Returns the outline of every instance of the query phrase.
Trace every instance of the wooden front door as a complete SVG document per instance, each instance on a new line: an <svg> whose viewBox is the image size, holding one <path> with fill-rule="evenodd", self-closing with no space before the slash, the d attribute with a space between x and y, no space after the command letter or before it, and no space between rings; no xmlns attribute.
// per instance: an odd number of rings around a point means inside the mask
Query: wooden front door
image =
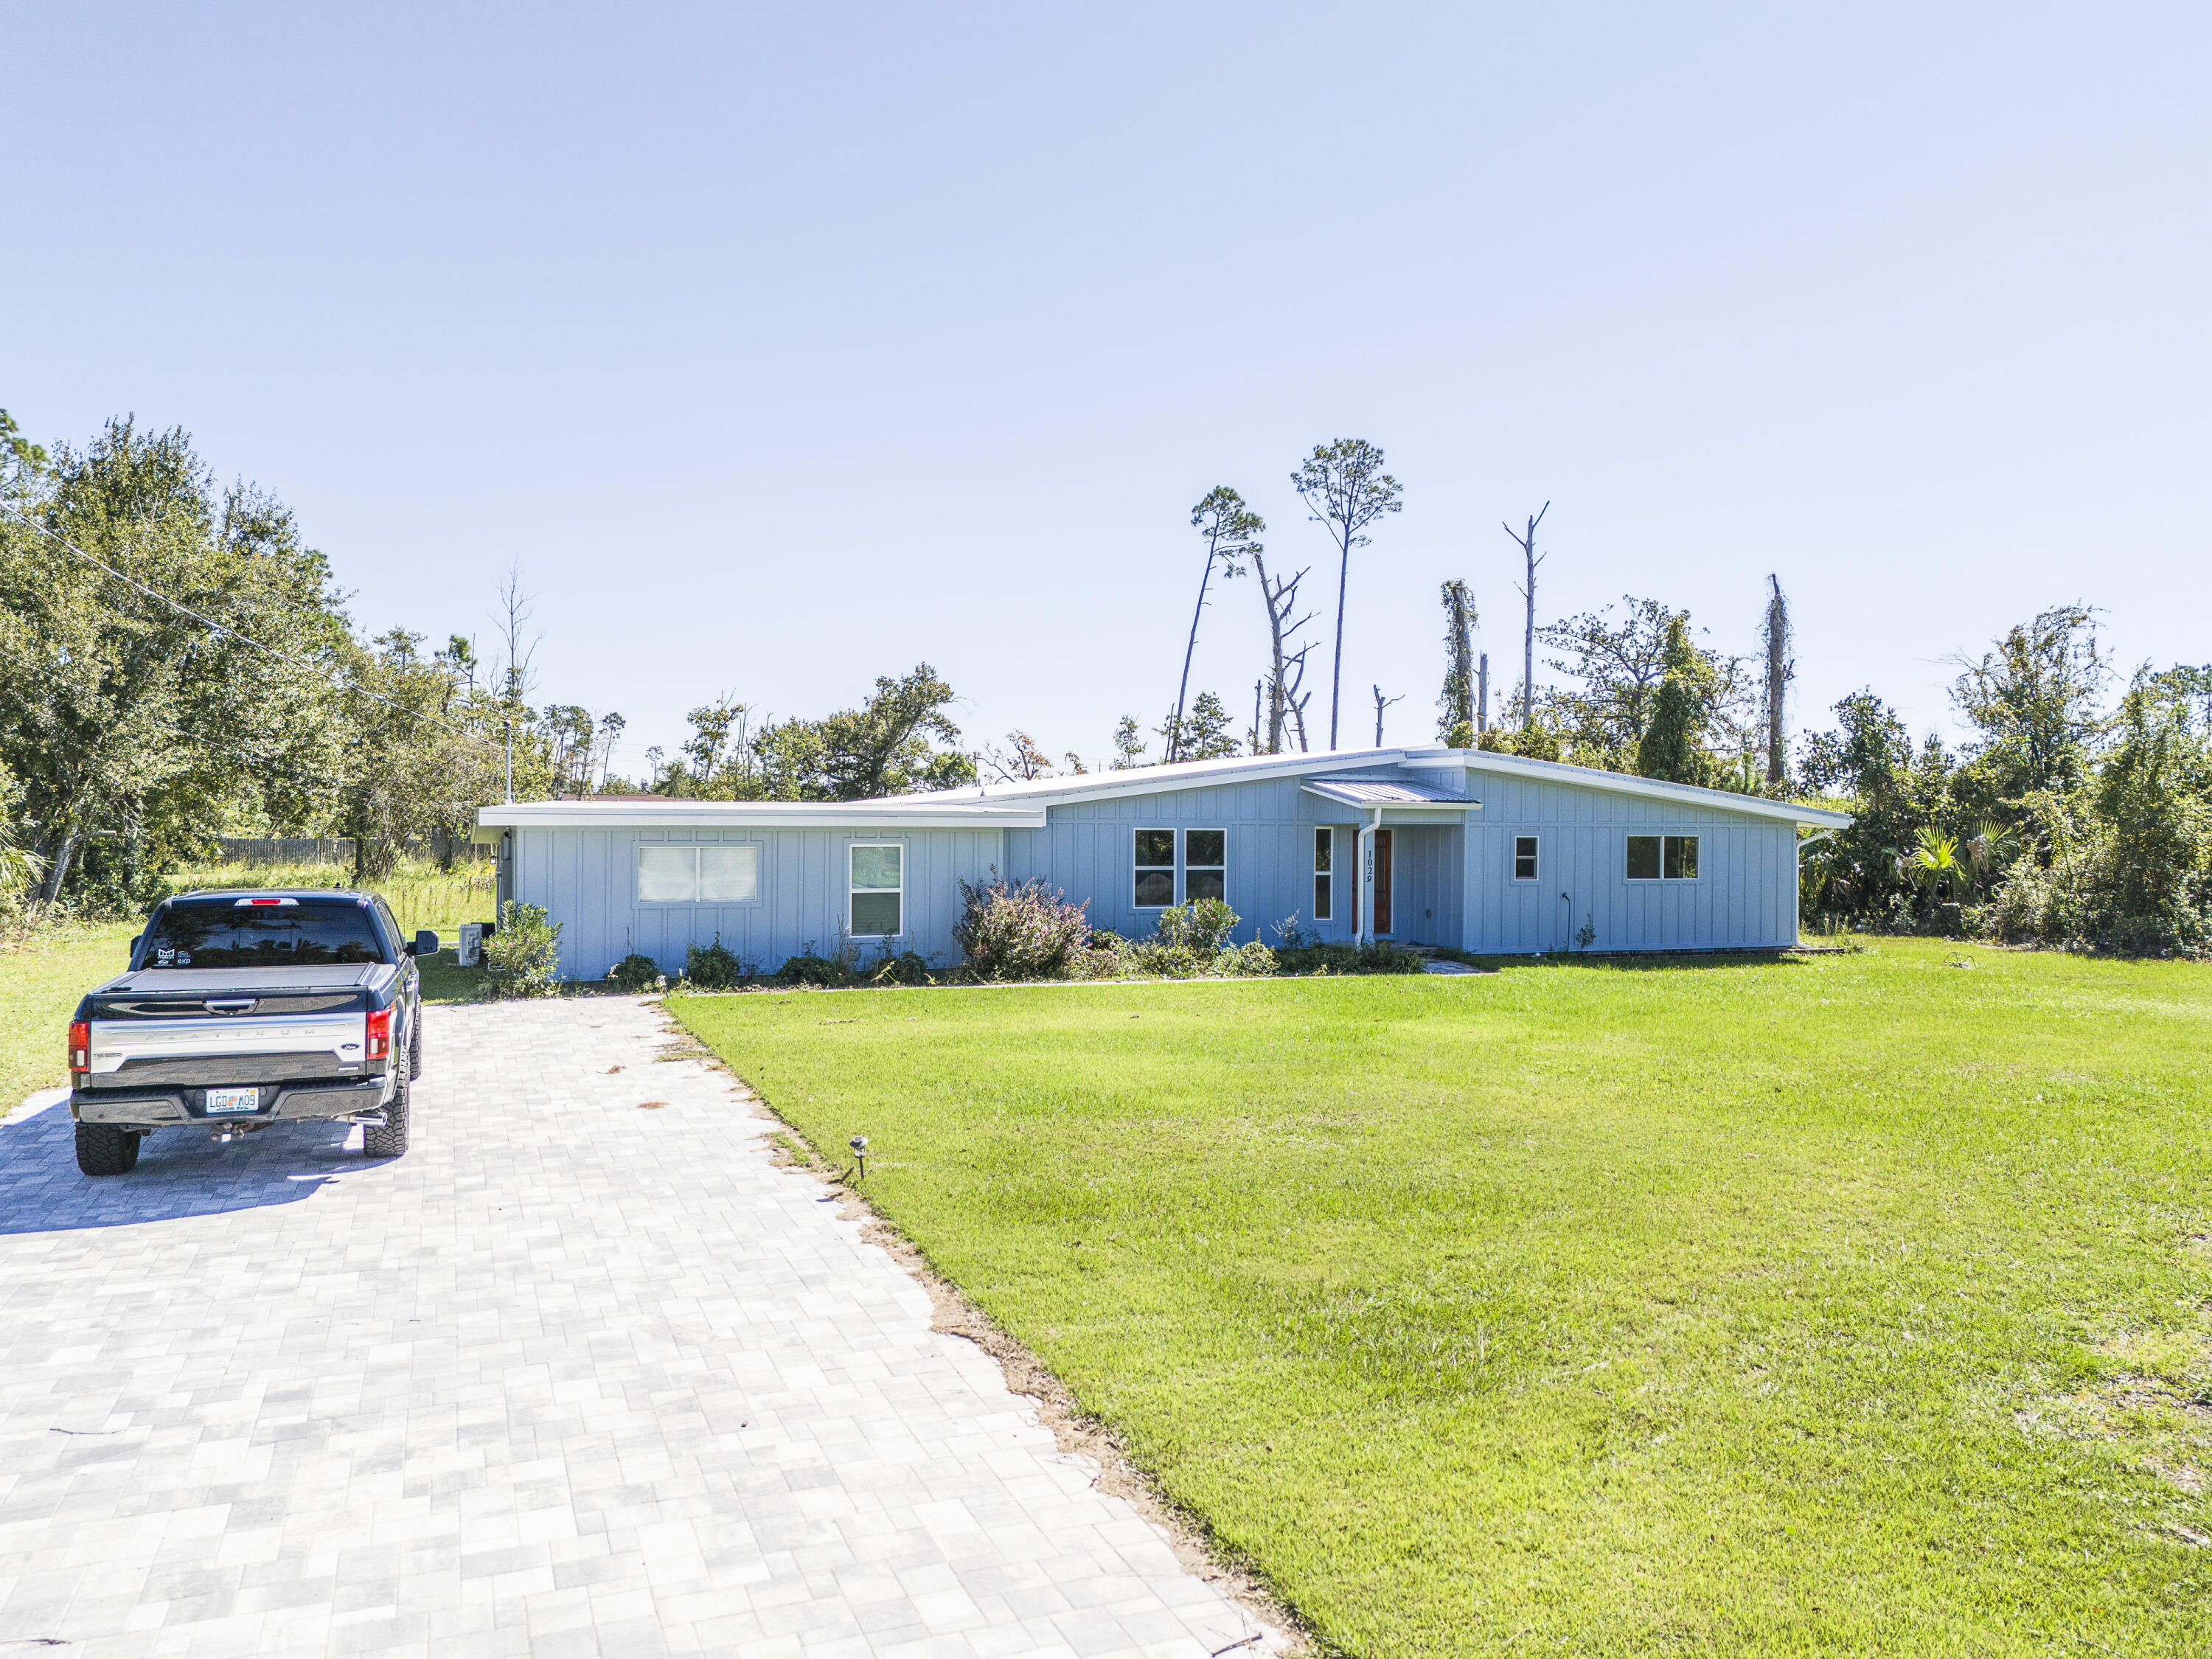
<svg viewBox="0 0 2212 1659"><path fill-rule="evenodd" d="M1386 936L1393 932L1391 899L1392 832L1386 829L1379 829L1374 832L1373 931L1376 936Z"/></svg>

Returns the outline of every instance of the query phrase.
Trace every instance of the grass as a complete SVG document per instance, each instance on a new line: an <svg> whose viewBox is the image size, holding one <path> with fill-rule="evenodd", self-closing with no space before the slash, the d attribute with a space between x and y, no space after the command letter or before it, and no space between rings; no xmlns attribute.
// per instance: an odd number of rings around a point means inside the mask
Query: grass
<svg viewBox="0 0 2212 1659"><path fill-rule="evenodd" d="M8 1115L31 1091L66 1082L65 1031L70 1014L83 993L125 969L131 940L143 923L135 921L43 929L17 948L0 948L0 1118ZM404 929L434 928L450 940L464 921L491 919L493 866L483 863L441 873L434 866L406 860L388 878L368 884L386 897ZM231 864L180 871L170 878L178 890L261 887L343 887L352 884L349 867L329 865ZM459 969L451 949L422 963L424 999L436 1003L465 1000L475 994L483 977L475 970Z"/></svg>
<svg viewBox="0 0 2212 1659"><path fill-rule="evenodd" d="M2212 979L2204 969L1889 941L1869 953L1757 963L1527 963L1493 975L674 999L670 1008L825 1152L870 1135L869 1196L953 1279L1045 1361L1227 1552L1251 1561L1332 1649L1364 1655L2203 1653L2212 1590Z"/></svg>

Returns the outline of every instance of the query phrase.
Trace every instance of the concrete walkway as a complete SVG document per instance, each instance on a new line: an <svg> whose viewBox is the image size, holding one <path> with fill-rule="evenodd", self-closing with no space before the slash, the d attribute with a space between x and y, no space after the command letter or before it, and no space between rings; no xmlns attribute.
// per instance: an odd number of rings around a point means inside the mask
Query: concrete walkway
<svg viewBox="0 0 2212 1659"><path fill-rule="evenodd" d="M430 1010L413 1151L398 1161L364 1161L357 1128L289 1125L218 1147L196 1130L156 1133L132 1176L94 1182L76 1171L65 1105L0 1121L0 1654L45 1639L71 1656L741 1654L744 1656L1212 1655L1261 1632L1121 1501L1103 1495L972 1345L932 1331L928 1297L805 1177L774 1167L760 1120L719 1071L653 1057L666 1040L658 1012L629 999Z"/></svg>

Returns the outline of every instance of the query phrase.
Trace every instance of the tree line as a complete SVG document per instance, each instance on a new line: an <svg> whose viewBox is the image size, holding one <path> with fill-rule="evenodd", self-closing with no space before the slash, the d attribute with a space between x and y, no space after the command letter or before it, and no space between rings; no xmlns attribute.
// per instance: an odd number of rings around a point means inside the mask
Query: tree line
<svg viewBox="0 0 2212 1659"><path fill-rule="evenodd" d="M1077 753L1053 757L1025 730L970 748L953 717L954 690L928 663L880 678L859 705L818 718L775 717L726 695L693 709L676 751L649 748L635 778L615 767L622 714L538 698L530 596L514 571L500 586L493 646L395 628L366 637L289 508L263 490L215 482L185 434L114 420L83 447L36 446L0 410L0 902L15 912L134 910L228 827L351 837L359 877L377 877L410 846L450 859L486 801L626 791L730 799L838 801L1083 772ZM2121 683L2082 605L2049 608L1959 664L1952 698L1970 737L1955 751L1932 733L1917 741L1870 687L1838 702L1826 728L1790 734L1793 635L1783 584L1768 579L1752 651L1718 649L1684 611L1644 596L1540 623L1535 591L1547 507L1509 525L1522 627L1521 672L1496 701L1472 580L1443 582L1437 740L1671 781L1843 806L1853 827L1807 845L1803 908L1817 921L2201 954L2212 949L2212 668L2142 666ZM1341 676L1356 556L1403 498L1378 447L1357 438L1315 447L1290 483L1331 542L1335 609L1325 639L1300 599L1312 569L1269 563L1265 521L1233 487L1216 486L1192 508L1200 581L1171 703L1152 729L1125 714L1111 738L1109 767L1361 745L1370 735ZM1268 624L1248 718L1212 690L1190 690L1198 636L1210 606L1230 590L1254 593ZM1370 686L1376 744L1394 695Z"/></svg>

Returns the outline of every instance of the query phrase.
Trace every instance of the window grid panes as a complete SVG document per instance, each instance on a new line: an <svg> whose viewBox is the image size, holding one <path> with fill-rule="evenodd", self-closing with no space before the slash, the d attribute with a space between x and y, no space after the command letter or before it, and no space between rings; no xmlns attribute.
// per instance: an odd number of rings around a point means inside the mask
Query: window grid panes
<svg viewBox="0 0 2212 1659"><path fill-rule="evenodd" d="M1189 830L1185 831L1184 896L1187 903L1207 899L1225 900L1225 830Z"/></svg>
<svg viewBox="0 0 2212 1659"><path fill-rule="evenodd" d="M1175 903L1175 832L1171 830L1139 830L1134 832L1133 904L1138 908L1164 908Z"/></svg>
<svg viewBox="0 0 2212 1659"><path fill-rule="evenodd" d="M1532 836L1516 836L1514 845L1514 876L1516 880L1534 881L1539 877L1539 837Z"/></svg>
<svg viewBox="0 0 2212 1659"><path fill-rule="evenodd" d="M1330 827L1317 827L1315 836L1314 867L1313 920L1326 922L1333 918L1333 871L1334 830Z"/></svg>
<svg viewBox="0 0 2212 1659"><path fill-rule="evenodd" d="M759 844L646 844L637 847L636 900L646 904L748 904L758 902Z"/></svg>
<svg viewBox="0 0 2212 1659"><path fill-rule="evenodd" d="M1698 873L1698 836L1632 836L1626 837L1626 874L1628 880L1697 880Z"/></svg>
<svg viewBox="0 0 2212 1659"><path fill-rule="evenodd" d="M891 937L902 933L902 846L896 844L854 844L849 848L850 897L848 931L855 938Z"/></svg>

